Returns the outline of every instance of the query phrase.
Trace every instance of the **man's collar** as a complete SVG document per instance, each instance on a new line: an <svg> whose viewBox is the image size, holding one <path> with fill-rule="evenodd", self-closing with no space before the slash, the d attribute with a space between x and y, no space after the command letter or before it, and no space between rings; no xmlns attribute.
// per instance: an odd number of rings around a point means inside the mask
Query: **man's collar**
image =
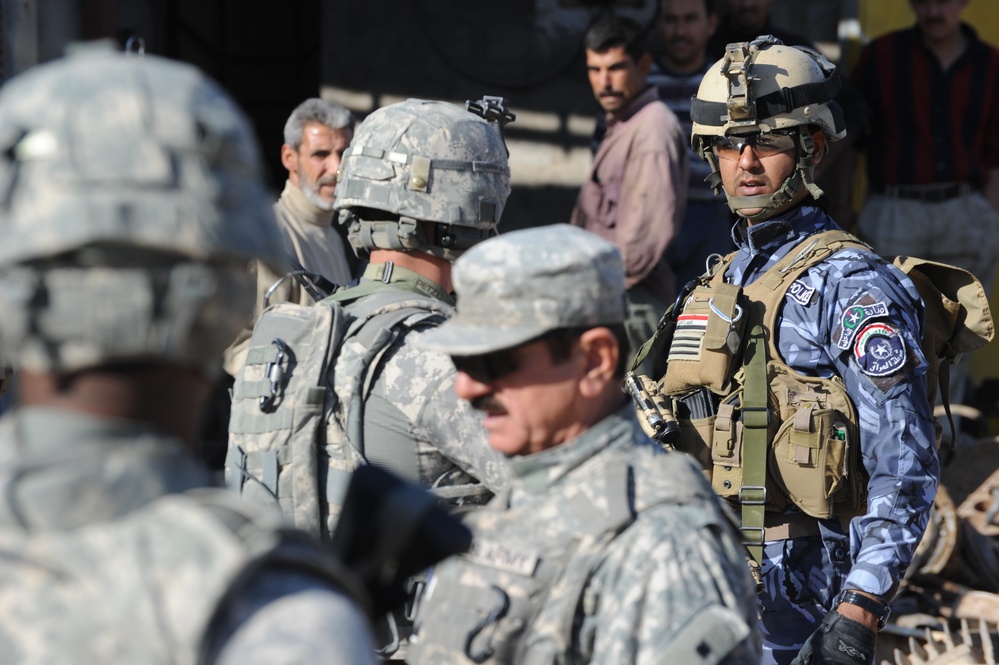
<svg viewBox="0 0 999 665"><path fill-rule="evenodd" d="M768 220L749 226L745 219L741 219L734 227L732 233L733 239L740 248L752 254L763 252L778 247L797 235L804 232L801 222L805 219L805 212L812 210L812 206L805 206L799 205L779 217Z"/></svg>
<svg viewBox="0 0 999 665"><path fill-rule="evenodd" d="M289 211L298 219L326 228L332 224L334 210L324 210L311 201L300 188L288 179L281 195L282 200Z"/></svg>

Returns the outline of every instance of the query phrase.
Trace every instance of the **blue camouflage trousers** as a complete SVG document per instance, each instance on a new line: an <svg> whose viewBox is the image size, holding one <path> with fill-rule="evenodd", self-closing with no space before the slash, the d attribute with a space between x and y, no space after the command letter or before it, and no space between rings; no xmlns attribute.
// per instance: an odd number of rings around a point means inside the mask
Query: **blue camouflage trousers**
<svg viewBox="0 0 999 665"><path fill-rule="evenodd" d="M760 566L765 589L759 598L763 641L763 657L761 661L764 665L788 665L798 653L803 644L830 610L850 569L850 552L848 536L823 529L823 534L769 542L764 545L764 560Z"/></svg>

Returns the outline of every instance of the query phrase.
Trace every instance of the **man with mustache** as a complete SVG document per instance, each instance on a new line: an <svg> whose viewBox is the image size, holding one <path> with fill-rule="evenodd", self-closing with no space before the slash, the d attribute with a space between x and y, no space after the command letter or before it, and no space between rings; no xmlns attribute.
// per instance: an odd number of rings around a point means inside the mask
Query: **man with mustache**
<svg viewBox="0 0 999 665"><path fill-rule="evenodd" d="M629 300L627 329L633 348L652 334L665 306L675 295L675 277L664 254L681 226L685 210L687 189L688 153L680 124L671 110L659 99L657 90L646 81L652 58L645 48L643 31L639 25L627 17L605 15L589 28L584 39L587 70L594 96L605 113L603 122L598 123L598 145L589 174L581 187L570 223L593 232L615 245L623 255Z"/></svg>
<svg viewBox="0 0 999 665"><path fill-rule="evenodd" d="M337 103L317 98L309 98L294 109L285 124L281 160L288 173L286 184L274 208L286 253L298 266L289 261L286 269L302 268L341 286L351 281L351 270L344 244L334 220L333 201L341 159L353 136L354 118L350 111ZM258 292L254 320L260 316L265 296L272 287L277 286L268 296L268 303L293 302L306 306L316 301L297 280L258 263L254 265ZM236 376L245 359L246 345L250 332L249 326L225 353L225 369L232 376Z"/></svg>
<svg viewBox="0 0 999 665"><path fill-rule="evenodd" d="M657 22L661 47L652 64L647 81L658 89L660 97L679 119L685 135L689 135L691 128L690 101L713 59L706 56L706 43L717 28L718 18L714 0L662 0ZM725 255L736 248L729 233L735 219L724 202L705 181L710 172L709 166L688 148L690 169L685 219L677 237L667 250L667 257L676 275L678 288L706 271L706 259L713 254Z"/></svg>
<svg viewBox="0 0 999 665"><path fill-rule="evenodd" d="M862 147L866 150L868 197L857 222L858 235L883 255L905 254L956 265L972 272L989 291L995 278L999 243L999 50L980 40L974 30L960 19L968 0L911 0L917 25L879 37L863 50L852 78L873 110ZM952 367L950 390L951 403L963 403L967 386L967 361Z"/></svg>
<svg viewBox="0 0 999 665"><path fill-rule="evenodd" d="M622 258L612 245L579 228L559 223L505 234L474 247L454 264L457 315L419 339L425 348L450 354L457 370L455 393L481 411L490 446L504 455L511 487L465 520L475 539L468 555L448 559L435 569L417 620L419 638L408 662L418 665L556 663L619 665L642 663L726 664L759 662L759 638L752 581L730 520L693 461L684 454L666 454L643 433L621 389L628 343L624 328L625 294Z"/></svg>

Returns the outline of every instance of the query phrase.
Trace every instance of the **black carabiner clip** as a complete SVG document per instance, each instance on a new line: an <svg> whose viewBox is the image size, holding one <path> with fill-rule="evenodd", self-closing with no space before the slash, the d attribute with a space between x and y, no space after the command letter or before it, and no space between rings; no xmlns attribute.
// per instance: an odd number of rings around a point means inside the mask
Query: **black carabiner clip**
<svg viewBox="0 0 999 665"><path fill-rule="evenodd" d="M494 651L491 633L483 648L473 653L473 641L487 628L506 616L510 606L509 596L499 586L493 585L489 587L500 596L499 601L490 611L488 615L469 632L464 645L464 654L475 663L483 663L493 655Z"/></svg>

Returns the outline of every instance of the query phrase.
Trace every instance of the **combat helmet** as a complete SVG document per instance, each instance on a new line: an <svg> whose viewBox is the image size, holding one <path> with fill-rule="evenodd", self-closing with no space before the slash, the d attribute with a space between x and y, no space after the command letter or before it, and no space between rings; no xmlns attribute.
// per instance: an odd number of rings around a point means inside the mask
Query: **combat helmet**
<svg viewBox="0 0 999 665"><path fill-rule="evenodd" d="M711 143L718 137L733 137L760 134L802 127L818 126L832 142L842 139L846 134L842 113L834 98L843 86L836 67L821 54L809 48L785 45L777 38L767 35L753 41L727 44L725 56L710 67L702 80L691 105L692 131L692 148L710 164L713 173L706 179L717 194L722 188L718 162ZM809 131L799 131L796 137L798 149L796 168L776 193L754 196L728 196L729 207L735 212L748 208L763 208L760 213L748 217L754 221L769 218L782 209L804 187L817 199L823 192L813 181L811 157L816 149Z"/></svg>
<svg viewBox="0 0 999 665"><path fill-rule="evenodd" d="M7 363L38 372L68 373L92 366L150 361L181 363L211 374L220 366L221 351L233 340L252 312L255 286L247 276L247 265L254 257L279 268L281 244L253 132L239 108L219 86L191 66L152 56L139 57L116 52L108 42L77 46L68 57L30 69L0 88L0 319L0 344Z"/></svg>
<svg viewBox="0 0 999 665"><path fill-rule="evenodd" d="M334 206L339 215L339 223L348 226L348 239L358 256L367 256L371 249L418 250L452 261L472 245L494 235L511 187L506 147L497 124L446 102L411 99L375 110L358 125L350 145L342 157Z"/></svg>

